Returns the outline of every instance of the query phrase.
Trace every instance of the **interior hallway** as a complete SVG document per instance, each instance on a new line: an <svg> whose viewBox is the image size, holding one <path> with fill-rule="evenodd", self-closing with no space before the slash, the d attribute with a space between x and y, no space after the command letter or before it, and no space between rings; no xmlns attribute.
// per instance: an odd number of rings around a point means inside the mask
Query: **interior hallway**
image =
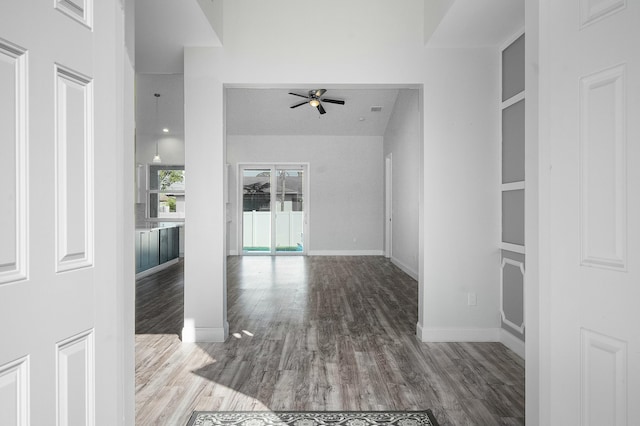
<svg viewBox="0 0 640 426"><path fill-rule="evenodd" d="M182 344L178 337L182 326L183 263L137 281L136 297L136 425L184 425L193 410L433 410L441 425L524 425L524 361L499 343L420 343L415 336L418 284L383 257L263 257L235 256L228 259L228 316L230 336L226 343Z"/></svg>

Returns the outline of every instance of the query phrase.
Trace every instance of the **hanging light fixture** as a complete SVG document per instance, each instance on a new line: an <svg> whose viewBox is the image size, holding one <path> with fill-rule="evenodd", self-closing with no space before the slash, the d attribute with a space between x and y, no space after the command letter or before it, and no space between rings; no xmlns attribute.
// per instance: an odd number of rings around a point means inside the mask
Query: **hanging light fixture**
<svg viewBox="0 0 640 426"><path fill-rule="evenodd" d="M161 159L158 152L158 148L159 138L156 138L156 148L155 155L153 158L152 162L155 163L161 163ZM158 127L158 105L160 94L155 92L154 96L156 100L156 106L155 104L156 112L156 125L154 129L154 130L157 129ZM154 131L154 135L155 135L155 131Z"/></svg>

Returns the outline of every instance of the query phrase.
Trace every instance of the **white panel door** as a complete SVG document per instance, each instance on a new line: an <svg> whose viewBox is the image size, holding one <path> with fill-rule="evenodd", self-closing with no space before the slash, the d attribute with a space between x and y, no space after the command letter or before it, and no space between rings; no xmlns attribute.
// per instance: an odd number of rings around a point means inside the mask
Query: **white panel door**
<svg viewBox="0 0 640 426"><path fill-rule="evenodd" d="M102 399L96 396L110 387L96 385L96 374L114 376L116 364L105 361L115 344L115 336L106 332L104 325L114 321L115 299L101 298L107 285L114 289L117 283L107 275L116 268L114 237L96 230L97 222L109 227L116 210L113 189L118 181L107 173L113 169L117 144L112 132L117 126L114 89L116 80L115 18L117 7L115 0L100 0L94 9L93 0L26 1L11 0L0 3L0 166L2 173L0 275L0 425L75 425L116 424L99 414L108 410L98 401L113 401L117 396ZM96 189L100 184L103 188L98 196ZM104 187L110 181L113 188Z"/></svg>
<svg viewBox="0 0 640 426"><path fill-rule="evenodd" d="M543 381L542 398L548 398L550 425L636 425L640 419L640 312L637 305L640 293L640 3L632 0L595 0L565 1L542 1L541 28L542 39L540 64L542 113L541 144L544 153L542 169L548 184L543 189L542 230L548 252L541 253L542 284L550 298L541 300L541 318L550 317L549 329L542 332L543 349L547 347L549 359L543 356L542 371L550 387L548 393Z"/></svg>

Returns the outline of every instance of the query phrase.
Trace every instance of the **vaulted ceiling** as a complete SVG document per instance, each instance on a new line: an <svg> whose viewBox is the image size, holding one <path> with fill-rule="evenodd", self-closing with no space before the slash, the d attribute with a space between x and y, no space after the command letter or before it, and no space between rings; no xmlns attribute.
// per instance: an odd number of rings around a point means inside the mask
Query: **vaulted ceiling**
<svg viewBox="0 0 640 426"><path fill-rule="evenodd" d="M351 135L382 135L394 106L399 87L371 87L324 85L315 82L314 87L289 87L227 88L227 133L232 134L328 134ZM136 30L136 72L143 74L183 74L183 51L185 46L222 46L222 0L135 0ZM505 39L524 27L524 0L425 0L425 14L438 6L444 15L435 24L425 21L425 26L433 25L425 47L499 47ZM328 113L320 116L314 108L305 105L294 109L288 108L298 100L289 91L301 93L318 88L328 89L327 96L344 99L345 105L324 105ZM166 105L183 99L168 99L172 90L162 99ZM371 112L371 106L383 106L382 112Z"/></svg>

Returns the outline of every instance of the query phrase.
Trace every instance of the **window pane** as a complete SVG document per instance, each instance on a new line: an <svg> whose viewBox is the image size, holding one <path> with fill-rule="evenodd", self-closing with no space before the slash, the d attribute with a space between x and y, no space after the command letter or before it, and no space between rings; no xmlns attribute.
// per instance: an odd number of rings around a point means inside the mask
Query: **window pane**
<svg viewBox="0 0 640 426"><path fill-rule="evenodd" d="M304 223L303 210L303 171L299 169L276 169L277 183L275 190L276 196L276 252L303 252L303 227Z"/></svg>
<svg viewBox="0 0 640 426"><path fill-rule="evenodd" d="M271 195L271 174L270 169L245 169L243 172L243 251L248 252L264 252L269 253L271 250L271 213L270 209Z"/></svg>
<svg viewBox="0 0 640 426"><path fill-rule="evenodd" d="M243 211L270 211L270 170L254 169L249 170L244 170L243 183Z"/></svg>
<svg viewBox="0 0 640 426"><path fill-rule="evenodd" d="M185 193L149 193L149 216L152 218L170 218L179 219L185 217Z"/></svg>
<svg viewBox="0 0 640 426"><path fill-rule="evenodd" d="M149 168L149 190L170 191L185 191L185 172L184 167L180 166L156 165L151 165Z"/></svg>
<svg viewBox="0 0 640 426"><path fill-rule="evenodd" d="M148 202L149 218L166 218L181 219L185 217L185 173L184 166L180 165L149 165L149 190L155 192L150 192Z"/></svg>

